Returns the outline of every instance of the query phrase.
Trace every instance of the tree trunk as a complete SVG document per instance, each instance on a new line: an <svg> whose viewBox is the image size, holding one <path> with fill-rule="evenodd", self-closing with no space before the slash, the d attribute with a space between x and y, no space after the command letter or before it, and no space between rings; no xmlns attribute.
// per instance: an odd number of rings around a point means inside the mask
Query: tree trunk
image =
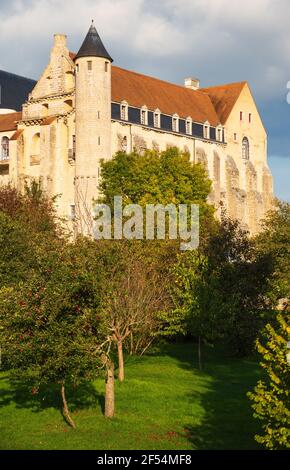
<svg viewBox="0 0 290 470"><path fill-rule="evenodd" d="M115 404L114 381L114 364L110 359L107 363L106 382L105 403L105 417L109 418L113 418L114 414Z"/></svg>
<svg viewBox="0 0 290 470"><path fill-rule="evenodd" d="M70 415L65 395L65 382L63 382L61 388L61 393L63 404L63 408L62 412L65 419L70 426L75 429L76 428L75 424Z"/></svg>
<svg viewBox="0 0 290 470"><path fill-rule="evenodd" d="M124 380L124 364L123 349L123 345L122 340L118 340L118 364L119 368L118 373L118 378L120 382L123 382Z"/></svg>
<svg viewBox="0 0 290 470"><path fill-rule="evenodd" d="M198 358L199 366L199 370L202 370L202 359L201 342L201 336L199 336L198 339Z"/></svg>

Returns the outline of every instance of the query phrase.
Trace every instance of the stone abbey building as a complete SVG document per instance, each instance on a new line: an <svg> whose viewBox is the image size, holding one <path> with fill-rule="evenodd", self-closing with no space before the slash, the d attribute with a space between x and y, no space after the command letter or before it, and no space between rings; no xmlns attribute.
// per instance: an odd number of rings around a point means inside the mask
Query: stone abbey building
<svg viewBox="0 0 290 470"><path fill-rule="evenodd" d="M11 183L22 190L25 181L35 179L41 181L42 187L51 196L58 195L58 210L61 215L79 220L81 231L87 231L92 199L98 195L98 185L100 178L100 163L102 159L110 159L119 150L130 152L135 149L141 153L145 149L164 150L172 145L188 152L193 163L200 162L204 164L213 183L209 201L218 208L223 207L231 217L240 219L252 234L259 230L259 221L271 206L273 194L272 178L267 162L267 135L247 82L243 82L200 89L199 81L192 78L185 79L184 85L180 86L114 66L93 24L76 56L67 48L65 35L55 35L49 63L37 83L29 83L31 90L19 113L12 109L0 109L0 184ZM5 87L1 87L2 99L5 99ZM13 90L17 94L17 84Z"/></svg>

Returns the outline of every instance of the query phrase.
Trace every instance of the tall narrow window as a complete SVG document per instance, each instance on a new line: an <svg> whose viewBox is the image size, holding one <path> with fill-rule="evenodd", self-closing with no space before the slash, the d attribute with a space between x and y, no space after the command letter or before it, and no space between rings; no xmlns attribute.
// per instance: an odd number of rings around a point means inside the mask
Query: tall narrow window
<svg viewBox="0 0 290 470"><path fill-rule="evenodd" d="M101 139L102 138L98 137L98 145L102 144L101 143Z"/></svg>
<svg viewBox="0 0 290 470"><path fill-rule="evenodd" d="M128 120L128 106L127 102L122 102L120 106L120 110L121 120Z"/></svg>
<svg viewBox="0 0 290 470"><path fill-rule="evenodd" d="M72 149L73 159L75 159L76 155L76 137L74 134L72 137Z"/></svg>
<svg viewBox="0 0 290 470"><path fill-rule="evenodd" d="M5 136L4 136L1 141L1 160L8 160L9 158L9 138Z"/></svg>
<svg viewBox="0 0 290 470"><path fill-rule="evenodd" d="M159 110L157 110L159 109L155 110L154 115L154 127L159 128L161 127L161 114Z"/></svg>
<svg viewBox="0 0 290 470"><path fill-rule="evenodd" d="M247 137L244 137L242 143L242 158L246 160L249 160L250 154L250 148L249 141Z"/></svg>
<svg viewBox="0 0 290 470"><path fill-rule="evenodd" d="M179 132L179 116L176 114L175 114L172 119L172 131L175 132Z"/></svg>
<svg viewBox="0 0 290 470"><path fill-rule="evenodd" d="M191 135L192 135L192 120L191 118L187 118L186 123L186 134Z"/></svg>
<svg viewBox="0 0 290 470"><path fill-rule="evenodd" d="M243 121L243 113L244 112L240 111L240 121Z"/></svg>
<svg viewBox="0 0 290 470"><path fill-rule="evenodd" d="M123 152L127 152L128 142L127 143L127 138L128 137L124 136L121 143L121 147Z"/></svg>
<svg viewBox="0 0 290 470"><path fill-rule="evenodd" d="M237 133L234 133L234 140L236 143L237 139Z"/></svg>
<svg viewBox="0 0 290 470"><path fill-rule="evenodd" d="M253 122L252 121L252 115L253 114L249 113L249 123Z"/></svg>
<svg viewBox="0 0 290 470"><path fill-rule="evenodd" d="M209 122L207 122L204 124L203 135L205 139L210 139L210 126Z"/></svg>
<svg viewBox="0 0 290 470"><path fill-rule="evenodd" d="M88 67L88 70L91 71L92 71L92 61L88 61L87 63Z"/></svg>
<svg viewBox="0 0 290 470"><path fill-rule="evenodd" d="M105 62L105 72L108 72L108 68L109 64L108 62Z"/></svg>
<svg viewBox="0 0 290 470"><path fill-rule="evenodd" d="M141 108L140 115L141 124L144 125L148 125L148 113L147 106L146 108L145 106Z"/></svg>
<svg viewBox="0 0 290 470"><path fill-rule="evenodd" d="M223 140L223 127L220 125L218 125L216 129L216 139L218 142L222 142Z"/></svg>

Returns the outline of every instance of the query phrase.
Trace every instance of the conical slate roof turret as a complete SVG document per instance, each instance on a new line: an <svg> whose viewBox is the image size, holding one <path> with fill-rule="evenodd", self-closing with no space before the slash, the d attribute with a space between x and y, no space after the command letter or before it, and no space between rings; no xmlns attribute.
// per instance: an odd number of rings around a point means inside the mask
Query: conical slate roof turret
<svg viewBox="0 0 290 470"><path fill-rule="evenodd" d="M92 20L92 24L79 51L76 56L75 60L82 57L99 57L107 59L113 62L113 60L105 48L97 31Z"/></svg>

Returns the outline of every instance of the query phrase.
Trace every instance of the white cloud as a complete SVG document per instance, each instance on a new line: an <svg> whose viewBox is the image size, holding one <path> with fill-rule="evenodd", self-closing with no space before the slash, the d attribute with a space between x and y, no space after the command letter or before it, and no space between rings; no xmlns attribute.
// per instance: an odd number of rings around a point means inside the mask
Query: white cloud
<svg viewBox="0 0 290 470"><path fill-rule="evenodd" d="M37 77L45 65L54 32L63 32L68 34L70 48L76 50L79 46L93 17L106 46L118 63L132 68L141 63L143 71L160 73L163 78L180 81L183 76L191 74L198 75L204 84L249 79L255 92L266 99L281 95L285 82L290 79L290 32L289 28L290 4L289 0L231 0L155 0L0 0L1 5L0 14L0 68Z"/></svg>

